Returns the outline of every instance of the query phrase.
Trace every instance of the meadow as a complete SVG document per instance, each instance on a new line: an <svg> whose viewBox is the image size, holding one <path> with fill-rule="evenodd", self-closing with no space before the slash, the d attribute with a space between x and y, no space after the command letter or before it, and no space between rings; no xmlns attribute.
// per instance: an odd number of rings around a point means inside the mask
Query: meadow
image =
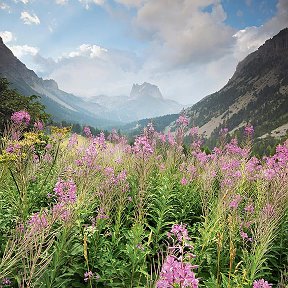
<svg viewBox="0 0 288 288"><path fill-rule="evenodd" d="M243 130L245 141L238 144L236 139L226 142L227 129L222 129L219 136L219 145L210 153L203 151L201 137L195 127L187 131L188 119L181 115L177 121L178 128L175 133L166 135L156 132L150 123L131 146L126 139L114 130L106 140L103 133L93 136L88 126L84 128L85 138L70 132L68 128L44 127L42 122L30 123L30 115L23 110L13 114L1 141L0 170L0 287L169 287L241 287L246 288L288 287L288 141L277 147L274 155L260 159L251 155L253 140L253 128L250 124ZM184 137L190 137L191 146L183 145Z"/></svg>

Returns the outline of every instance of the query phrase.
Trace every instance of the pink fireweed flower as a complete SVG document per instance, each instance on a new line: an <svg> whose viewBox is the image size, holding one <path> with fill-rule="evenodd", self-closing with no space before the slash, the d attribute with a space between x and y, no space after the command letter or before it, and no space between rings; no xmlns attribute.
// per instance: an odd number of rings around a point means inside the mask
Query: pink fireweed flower
<svg viewBox="0 0 288 288"><path fill-rule="evenodd" d="M91 279L93 278L93 272L91 271L87 271L89 272L85 272L84 275L84 281L86 282Z"/></svg>
<svg viewBox="0 0 288 288"><path fill-rule="evenodd" d="M272 215L276 212L275 211L274 207L270 204L269 203L263 207L262 212L264 215L264 216L269 217L274 216Z"/></svg>
<svg viewBox="0 0 288 288"><path fill-rule="evenodd" d="M69 209L68 211L67 205L66 205L63 203L58 203L54 205L52 209L52 214L54 219L59 219L63 221L64 222L68 222L71 217L71 213Z"/></svg>
<svg viewBox="0 0 288 288"><path fill-rule="evenodd" d="M175 283L180 285L180 287L184 287L197 288L199 283L199 281L195 276L193 269L196 268L189 263L178 261L174 256L168 255L162 267L160 274L160 279L157 281L156 286L158 288L166 288L171 287L171 288L175 287Z"/></svg>
<svg viewBox="0 0 288 288"><path fill-rule="evenodd" d="M258 279L260 280L255 280L253 283L253 288L271 288L272 286L272 284L270 284L266 281L263 279Z"/></svg>
<svg viewBox="0 0 288 288"><path fill-rule="evenodd" d="M151 156L149 155L153 154L154 150L150 143L148 138L146 137L148 136L141 135L143 136L138 136L135 140L133 148L132 148L134 153L137 155L142 155L140 156L146 157Z"/></svg>
<svg viewBox="0 0 288 288"><path fill-rule="evenodd" d="M246 136L252 136L254 132L254 129L252 125L250 124L249 124L244 128L244 132Z"/></svg>
<svg viewBox="0 0 288 288"><path fill-rule="evenodd" d="M28 222L28 225L31 231L31 232L35 233L36 232L40 232L44 230L49 225L48 223L47 216L46 212L41 212L43 213L36 212L38 213L34 213L30 218Z"/></svg>
<svg viewBox="0 0 288 288"><path fill-rule="evenodd" d="M87 138L88 137L92 137L92 133L91 132L90 127L86 126L83 128L83 131Z"/></svg>
<svg viewBox="0 0 288 288"><path fill-rule="evenodd" d="M75 203L76 201L76 185L72 179L65 181L61 179L59 179L59 180L56 184L54 190L55 194L57 197L58 202L67 203Z"/></svg>
<svg viewBox="0 0 288 288"><path fill-rule="evenodd" d="M39 121L36 121L33 126L34 126L35 129L40 131L41 130L45 129L44 128L44 126L43 122Z"/></svg>
<svg viewBox="0 0 288 288"><path fill-rule="evenodd" d="M254 213L254 208L253 204L251 204L247 205L244 209L245 211L251 213L251 214Z"/></svg>
<svg viewBox="0 0 288 288"><path fill-rule="evenodd" d="M10 286L12 283L10 279L6 277L2 279L2 283L1 284L5 286ZM2 287L1 285L0 287Z"/></svg>
<svg viewBox="0 0 288 288"><path fill-rule="evenodd" d="M180 115L178 119L176 121L177 124L180 125L184 126L185 127L189 125L189 118L185 117L187 116Z"/></svg>
<svg viewBox="0 0 288 288"><path fill-rule="evenodd" d="M67 146L68 148L72 148L78 145L78 135L75 133L73 133L69 139L68 145Z"/></svg>
<svg viewBox="0 0 288 288"><path fill-rule="evenodd" d="M196 127L192 127L190 130L190 135L193 136L195 135L196 137L198 134L198 129L200 128Z"/></svg>
<svg viewBox="0 0 288 288"><path fill-rule="evenodd" d="M168 236L171 237L171 235L173 235L177 238L179 242L189 241L190 239L189 235L188 237L188 232L185 224L174 224L171 230L169 234L168 232Z"/></svg>
<svg viewBox="0 0 288 288"><path fill-rule="evenodd" d="M184 186L188 184L188 180L184 177L183 177L180 182L182 186L183 185Z"/></svg>
<svg viewBox="0 0 288 288"><path fill-rule="evenodd" d="M220 135L222 136L227 135L228 131L228 128L221 128L219 134Z"/></svg>
<svg viewBox="0 0 288 288"><path fill-rule="evenodd" d="M229 203L229 207L232 209L237 209L237 208L239 204L242 200L242 199L241 195L238 194L234 196L233 200Z"/></svg>
<svg viewBox="0 0 288 288"><path fill-rule="evenodd" d="M14 112L11 117L11 119L14 123L19 125L22 124L29 125L31 118L28 112L24 110L19 110L21 111Z"/></svg>

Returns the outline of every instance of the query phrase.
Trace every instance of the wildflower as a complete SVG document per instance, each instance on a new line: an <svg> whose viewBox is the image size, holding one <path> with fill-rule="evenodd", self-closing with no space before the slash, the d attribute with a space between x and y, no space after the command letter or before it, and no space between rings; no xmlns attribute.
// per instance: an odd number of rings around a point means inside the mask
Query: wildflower
<svg viewBox="0 0 288 288"><path fill-rule="evenodd" d="M198 129L200 128L196 127L192 127L190 130L190 134L191 136L196 135L198 135Z"/></svg>
<svg viewBox="0 0 288 288"><path fill-rule="evenodd" d="M189 119L187 117L180 115L178 119L176 121L177 124L180 125L184 126L184 127L188 126L189 122Z"/></svg>
<svg viewBox="0 0 288 288"><path fill-rule="evenodd" d="M9 278L3 278L2 281L2 285L7 286L12 284L12 283Z"/></svg>
<svg viewBox="0 0 288 288"><path fill-rule="evenodd" d="M179 242L182 242L186 240L190 240L189 235L188 237L188 232L185 224L174 224L169 234L167 235L171 237L171 233L172 234L177 238Z"/></svg>
<svg viewBox="0 0 288 288"><path fill-rule="evenodd" d="M228 131L228 128L221 128L219 134L220 135L224 135L222 136L227 135Z"/></svg>
<svg viewBox="0 0 288 288"><path fill-rule="evenodd" d="M182 287L186 287L197 288L198 286L199 281L195 276L193 269L194 268L190 263L182 262L178 261L175 256L168 255L162 267L160 274L160 279L157 281L156 286L158 288L166 288L171 287L171 288L175 287L175 284L179 284L181 288Z"/></svg>
<svg viewBox="0 0 288 288"><path fill-rule="evenodd" d="M84 275L84 281L86 282L91 279L93 278L93 272L91 271L87 271L89 272L85 272Z"/></svg>
<svg viewBox="0 0 288 288"><path fill-rule="evenodd" d="M48 223L47 216L46 212L40 213L38 212L33 214L28 222L28 226L29 226L32 232L40 232L47 227L48 227Z"/></svg>
<svg viewBox="0 0 288 288"><path fill-rule="evenodd" d="M188 184L188 180L184 177L181 179L181 183L180 181L181 185L183 185L184 186Z"/></svg>
<svg viewBox="0 0 288 288"><path fill-rule="evenodd" d="M30 122L31 117L30 116L28 112L24 110L19 110L21 111L14 112L11 117L11 120L16 124L21 125L19 124L24 124L28 126Z"/></svg>
<svg viewBox="0 0 288 288"><path fill-rule="evenodd" d="M68 203L75 203L76 201L76 185L72 179L65 181L61 179L56 183L54 190L55 193L59 202Z"/></svg>
<svg viewBox="0 0 288 288"><path fill-rule="evenodd" d="M37 130L43 130L44 128L43 122L39 121L36 121L34 124L34 128Z"/></svg>
<svg viewBox="0 0 288 288"><path fill-rule="evenodd" d="M250 124L249 124L245 127L244 132L246 136L252 136L254 132L254 129L252 125Z"/></svg>
<svg viewBox="0 0 288 288"><path fill-rule="evenodd" d="M146 157L152 154L153 154L154 151L153 148L149 142L149 139L145 136L138 136L135 140L134 144L133 151L136 155L141 155L144 157Z"/></svg>
<svg viewBox="0 0 288 288"><path fill-rule="evenodd" d="M237 209L238 206L242 199L241 195L237 194L237 196L236 194L231 202L230 201L229 207L232 209Z"/></svg>
<svg viewBox="0 0 288 288"><path fill-rule="evenodd" d="M54 219L59 219L59 217L62 221L66 222L70 219L71 215L71 213L68 209L64 203L58 203L54 205L52 209L52 214Z"/></svg>
<svg viewBox="0 0 288 288"><path fill-rule="evenodd" d="M244 209L245 211L250 213L254 213L254 208L253 204L251 204L247 205Z"/></svg>
<svg viewBox="0 0 288 288"><path fill-rule="evenodd" d="M76 133L73 133L70 138L67 146L68 148L72 148L78 145L78 137Z"/></svg>
<svg viewBox="0 0 288 288"><path fill-rule="evenodd" d="M258 279L260 280L255 280L253 283L253 288L271 288L272 286L272 284L270 284L266 281L263 279Z"/></svg>

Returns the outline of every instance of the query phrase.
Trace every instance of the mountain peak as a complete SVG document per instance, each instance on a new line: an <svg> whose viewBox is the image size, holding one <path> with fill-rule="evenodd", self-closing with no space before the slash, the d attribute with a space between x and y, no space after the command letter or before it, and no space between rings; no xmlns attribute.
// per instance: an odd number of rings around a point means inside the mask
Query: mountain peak
<svg viewBox="0 0 288 288"><path fill-rule="evenodd" d="M157 99L163 99L163 97L158 87L158 86L151 84L147 82L144 82L144 83L140 85L138 84L133 84L130 94L130 98L133 99L145 98L150 97Z"/></svg>

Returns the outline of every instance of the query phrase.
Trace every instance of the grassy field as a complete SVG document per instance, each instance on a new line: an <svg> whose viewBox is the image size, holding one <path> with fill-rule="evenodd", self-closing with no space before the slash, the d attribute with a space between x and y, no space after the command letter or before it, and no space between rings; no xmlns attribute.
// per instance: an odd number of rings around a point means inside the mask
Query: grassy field
<svg viewBox="0 0 288 288"><path fill-rule="evenodd" d="M10 124L1 141L0 175L0 287L194 287L283 287L288 287L288 142L277 147L275 155L258 159L251 156L253 128L249 125L245 130L245 142L238 144L236 140L226 143L224 129L219 136L219 145L208 155L201 148L201 139L195 128L190 131L192 145L187 149L183 149L184 132L188 119L181 116L178 121L178 129L175 134L164 135L155 132L152 126L148 125L144 132L136 138L134 145L128 145L126 139L114 132L106 139L103 134L92 136L88 127L84 129L85 137L70 133L68 128L52 128L45 134L40 126L28 130L26 121L15 121Z"/></svg>

